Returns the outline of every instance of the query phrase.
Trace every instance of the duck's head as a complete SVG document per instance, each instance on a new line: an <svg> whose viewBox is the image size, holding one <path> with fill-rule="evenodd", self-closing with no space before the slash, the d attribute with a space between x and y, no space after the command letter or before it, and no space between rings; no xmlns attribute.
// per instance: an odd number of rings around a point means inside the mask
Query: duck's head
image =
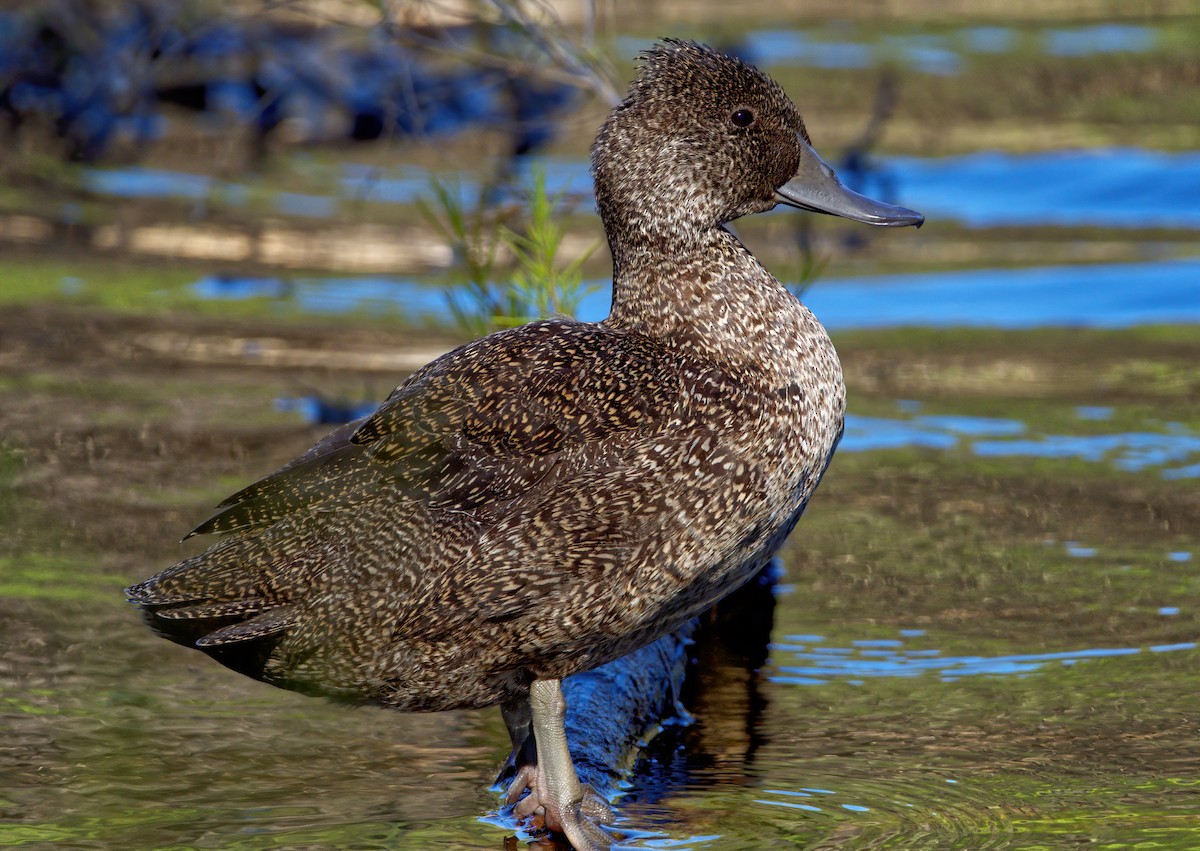
<svg viewBox="0 0 1200 851"><path fill-rule="evenodd" d="M591 149L599 210L608 227L677 238L783 204L881 226L921 225L925 218L913 210L873 200L847 189L813 149L799 111L773 79L742 61L691 42L666 39L642 54L640 71L623 102L613 109Z"/></svg>

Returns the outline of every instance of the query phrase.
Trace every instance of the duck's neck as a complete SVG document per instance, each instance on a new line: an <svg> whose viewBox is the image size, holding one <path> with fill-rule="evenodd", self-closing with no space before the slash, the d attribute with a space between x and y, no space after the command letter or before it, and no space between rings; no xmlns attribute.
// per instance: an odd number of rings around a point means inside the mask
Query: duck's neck
<svg viewBox="0 0 1200 851"><path fill-rule="evenodd" d="M825 331L813 315L758 262L733 234L722 228L710 228L685 240L669 238L610 241L614 262L613 305L606 326L662 339L669 346L730 367L762 369L786 383L800 371L812 371L814 359L831 362L836 372L836 357Z"/></svg>

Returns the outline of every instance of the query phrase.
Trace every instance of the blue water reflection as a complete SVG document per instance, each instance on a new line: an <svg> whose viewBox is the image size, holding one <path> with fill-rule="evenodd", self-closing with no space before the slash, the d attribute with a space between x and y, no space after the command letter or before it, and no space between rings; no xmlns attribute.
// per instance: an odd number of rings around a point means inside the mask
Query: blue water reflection
<svg viewBox="0 0 1200 851"><path fill-rule="evenodd" d="M950 449L958 445L959 437L941 430L925 428L910 421L847 415L845 431L838 452L856 452L913 447L922 447L936 449Z"/></svg>
<svg viewBox="0 0 1200 851"><path fill-rule="evenodd" d="M337 213L339 206L337 200L329 197L317 195L286 192L279 192L273 200L273 205L277 211L286 215L313 218L330 218Z"/></svg>
<svg viewBox="0 0 1200 851"><path fill-rule="evenodd" d="M814 636L785 636L781 642L772 645L771 682L795 685L824 685L837 680L858 686L870 678L936 676L946 683L970 676L1023 676L1040 671L1052 664L1070 666L1086 660L1136 655L1146 652L1160 653L1195 650L1199 646L1195 641L1147 647L1100 647L1041 653L986 655L945 655L927 641L911 642L903 639L889 642L887 647L880 647L880 642L854 641L851 647L826 647L822 640L813 641Z"/></svg>
<svg viewBox="0 0 1200 851"><path fill-rule="evenodd" d="M424 286L410 279L380 276L350 277L302 279L296 282L294 293L295 303L303 312L334 315L366 310L377 312L399 312L412 317L449 317L445 292L438 288Z"/></svg>
<svg viewBox="0 0 1200 851"><path fill-rule="evenodd" d="M121 198L178 198L200 200L210 197L218 185L218 180L207 176L167 170L135 167L101 169L89 168L81 171L81 181L84 188L95 193Z"/></svg>
<svg viewBox="0 0 1200 851"><path fill-rule="evenodd" d="M977 455L987 457L1031 457L1084 460L1094 462L1107 461L1119 469L1133 472L1156 466L1163 466L1188 460L1200 452L1200 435L1145 433L1123 433L1102 435L1043 435L1035 439L1003 441L975 441L970 448Z"/></svg>
<svg viewBox="0 0 1200 851"><path fill-rule="evenodd" d="M1009 27L995 26L973 26L962 30L962 39L968 50L978 53L993 54L1005 53L1013 49L1019 40L1016 31Z"/></svg>
<svg viewBox="0 0 1200 851"><path fill-rule="evenodd" d="M1154 48L1157 38L1156 30L1147 26L1115 23L1106 23L1068 28L1055 28L1042 33L1042 42L1045 52L1050 55L1078 57L1100 54L1131 52L1146 52Z"/></svg>
<svg viewBox="0 0 1200 851"><path fill-rule="evenodd" d="M430 195L430 175L420 170L413 174L398 174L394 171L347 163L343 168L344 174L337 179L342 197L358 200L405 205L414 203L419 199ZM477 203L478 190L474 189L459 198L460 202L468 206Z"/></svg>
<svg viewBox="0 0 1200 851"><path fill-rule="evenodd" d="M1200 152L1172 153L1132 149L1102 149L1021 154L986 152L946 158L895 157L877 164L902 202L923 211L931 221L953 219L972 227L1048 225L1130 228L1200 228ZM332 177L339 189L333 196L279 192L272 202L278 211L297 216L329 218L337 213L343 200L406 205L430 194L430 174L419 169L382 169L351 165ZM249 197L249 187L204 176L158 169L127 167L83 170L81 180L89 191L118 198L147 198L212 199L242 207ZM590 200L592 182L586 161L544 158L531 167L544 171L549 191ZM462 204L476 205L482 186L463 180L453 188Z"/></svg>
<svg viewBox="0 0 1200 851"><path fill-rule="evenodd" d="M987 327L1015 329L1051 326L1121 328L1144 324L1200 322L1200 258L1147 263L966 270L825 281L805 292L805 300L830 331L904 326L921 327Z"/></svg>
<svg viewBox="0 0 1200 851"><path fill-rule="evenodd" d="M1045 224L1069 226L1200 228L1200 152L1171 153L1128 148L1122 149L1066 150L1026 154L987 152L944 158L895 157L884 162L890 178L899 188L904 203L922 211L931 221L951 217L974 227Z"/></svg>
<svg viewBox="0 0 1200 851"><path fill-rule="evenodd" d="M292 306L306 313L330 315L342 315L359 311L400 314L415 320L449 318L445 292L439 288L424 286L412 279L383 276L356 276L291 279L220 274L207 276L192 283L189 288L192 294L202 299L238 301L259 298L272 299Z"/></svg>
<svg viewBox="0 0 1200 851"><path fill-rule="evenodd" d="M924 73L942 76L952 76L961 72L964 66L964 59L950 44L945 37L936 35L913 35L911 36L888 36L881 41L878 52L884 58L894 58L904 64L909 69Z"/></svg>
<svg viewBox="0 0 1200 851"><path fill-rule="evenodd" d="M971 26L945 32L898 35L857 32L854 27L841 23L802 30L762 30L748 33L737 47L740 53L752 62L766 66L793 66L832 69L856 69L876 67L892 61L911 71L940 75L956 75L963 71L973 54L1005 54L1024 47L1033 52L1062 57L1080 57L1121 53L1142 53L1155 49L1160 31L1151 26L1111 23L1019 31L1011 27L989 26ZM650 43L635 39L622 39L621 48L630 52L644 49Z"/></svg>
<svg viewBox="0 0 1200 851"><path fill-rule="evenodd" d="M740 52L751 62L765 66L794 65L832 69L866 68L876 62L876 51L870 44L826 38L813 39L808 33L797 31L764 30L747 33ZM649 42L639 44L639 50L649 46Z"/></svg>
<svg viewBox="0 0 1200 851"><path fill-rule="evenodd" d="M1200 435L1181 427L1161 432L1129 432L1081 435L1026 435L1026 424L1013 420L965 416L922 416L895 419L848 414L839 453L851 453L911 447L947 450L960 448L982 457L1014 457L1068 459L1110 464L1120 470L1136 472L1158 467L1164 479L1200 478Z"/></svg>
<svg viewBox="0 0 1200 851"><path fill-rule="evenodd" d="M1107 406L1076 406L1075 413L1080 420L1097 421L1102 421L1111 419L1114 413L1114 408Z"/></svg>
<svg viewBox="0 0 1200 851"><path fill-rule="evenodd" d="M193 295L203 299L237 301L259 298L283 299L292 295L292 286L290 282L277 277L260 277L218 274L207 276L191 284L190 289Z"/></svg>
<svg viewBox="0 0 1200 851"><path fill-rule="evenodd" d="M881 158L874 163L888 185L896 187L894 200L921 210L932 221L952 219L973 227L1048 225L1129 228L1200 228L1200 152L1155 152L1131 147L1017 154L994 152L935 158L903 157ZM587 162L544 158L535 165L546 173L549 190L590 198L591 180Z"/></svg>
<svg viewBox="0 0 1200 851"><path fill-rule="evenodd" d="M272 199L273 207L281 213L306 217L329 218L339 213L340 201L345 200L407 205L430 194L430 174L420 169L385 169L347 164L338 175L332 176L338 188L336 195L326 195L277 192ZM86 167L80 171L82 185L87 191L118 198L168 198L192 200L216 200L242 207L250 196L250 186L196 174L135 166L105 168ZM477 202L479 188L471 184L461 196L462 203L470 205ZM323 169L319 164L308 164L303 168L319 177Z"/></svg>
<svg viewBox="0 0 1200 851"><path fill-rule="evenodd" d="M1123 328L1143 324L1200 322L1200 258L1151 263L974 270L827 280L805 292L805 301L831 331L896 327L991 327L1021 329L1051 326ZM201 298L287 297L305 312L336 314L371 308L446 320L451 316L443 290L411 279L382 276L302 279L288 285L276 278L259 279L216 276L195 283L191 291ZM612 295L608 282L594 280L578 311L579 318L596 322L607 315Z"/></svg>

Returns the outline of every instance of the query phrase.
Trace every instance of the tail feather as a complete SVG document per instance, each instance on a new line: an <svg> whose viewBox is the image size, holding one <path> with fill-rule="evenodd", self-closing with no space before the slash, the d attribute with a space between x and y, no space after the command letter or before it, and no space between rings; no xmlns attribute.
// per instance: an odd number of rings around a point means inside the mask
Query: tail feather
<svg viewBox="0 0 1200 851"><path fill-rule="evenodd" d="M126 590L129 601L143 606L160 607L175 607L187 605L238 604L258 600L260 605L277 601L272 577L280 555L260 537L235 537L221 541L202 553L184 560L152 577ZM178 613L175 617L190 617Z"/></svg>
<svg viewBox="0 0 1200 851"><path fill-rule="evenodd" d="M296 623L295 612L289 600L297 590L285 587L286 567L296 559L295 544L304 542L304 534L292 538L292 546L260 535L227 538L199 554L185 560L126 590L127 599L143 608L144 618L155 632L175 642L202 649L226 665L259 678L278 640ZM231 645L247 645L239 649Z"/></svg>
<svg viewBox="0 0 1200 851"><path fill-rule="evenodd" d="M378 601L407 597L425 577L400 559L419 553L422 558L459 560L476 529L468 520L435 519L391 489L338 499L333 509L340 516L331 519L324 509L308 509L277 520L265 528L240 532L130 588L126 592L130 601L141 606L146 623L158 634L177 643L199 649L222 664L251 677L294 690L356 701L373 699L382 687L379 666L388 663L387 647L410 619L414 629L422 620L415 611L407 620ZM417 548L417 542L429 539L432 523L437 522L443 538L436 547Z"/></svg>
<svg viewBox="0 0 1200 851"><path fill-rule="evenodd" d="M289 606L284 606L267 611L251 619L225 626L207 634L196 641L196 646L203 648L216 647L241 642L253 641L278 635L295 626L295 610Z"/></svg>
<svg viewBox="0 0 1200 851"><path fill-rule="evenodd" d="M249 634L245 639L223 643L205 643L207 638L229 628L240 626L240 616L212 617L171 617L172 613L184 612L188 609L158 609L148 607L142 609L143 619L152 631L164 638L185 646L201 649L219 663L235 671L258 680L269 680L268 669L279 642L286 632L282 629L274 632L263 631L257 634L257 640L252 640ZM204 607L190 607L193 613Z"/></svg>
<svg viewBox="0 0 1200 851"><path fill-rule="evenodd" d="M263 604L261 600L241 600L237 601L170 607L166 607L156 610L157 617L167 620L175 620L184 619L197 620L204 619L211 620L235 617L252 617L262 612Z"/></svg>

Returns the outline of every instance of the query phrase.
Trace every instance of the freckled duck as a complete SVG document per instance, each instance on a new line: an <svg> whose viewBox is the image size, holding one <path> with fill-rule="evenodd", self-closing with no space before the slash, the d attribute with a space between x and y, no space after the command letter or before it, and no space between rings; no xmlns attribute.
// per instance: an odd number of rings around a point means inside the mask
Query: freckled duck
<svg viewBox="0 0 1200 851"><path fill-rule="evenodd" d="M921 225L921 215L846 190L812 148L800 114L775 81L740 61L687 41L665 40L646 52L627 96L609 115L592 148L595 194L615 265L611 316L595 324L555 318L500 332L460 347L414 373L370 416L337 429L282 469L230 497L192 533L224 533L222 541L128 590L157 632L202 650L235 670L284 688L419 712L500 705L516 752L528 754L507 796L522 817L536 812L580 849L607 848L606 806L578 782L564 736L560 679L615 659L695 616L757 572L790 533L824 472L843 428L844 384L837 356L823 327L722 224L782 204L884 226Z"/></svg>

